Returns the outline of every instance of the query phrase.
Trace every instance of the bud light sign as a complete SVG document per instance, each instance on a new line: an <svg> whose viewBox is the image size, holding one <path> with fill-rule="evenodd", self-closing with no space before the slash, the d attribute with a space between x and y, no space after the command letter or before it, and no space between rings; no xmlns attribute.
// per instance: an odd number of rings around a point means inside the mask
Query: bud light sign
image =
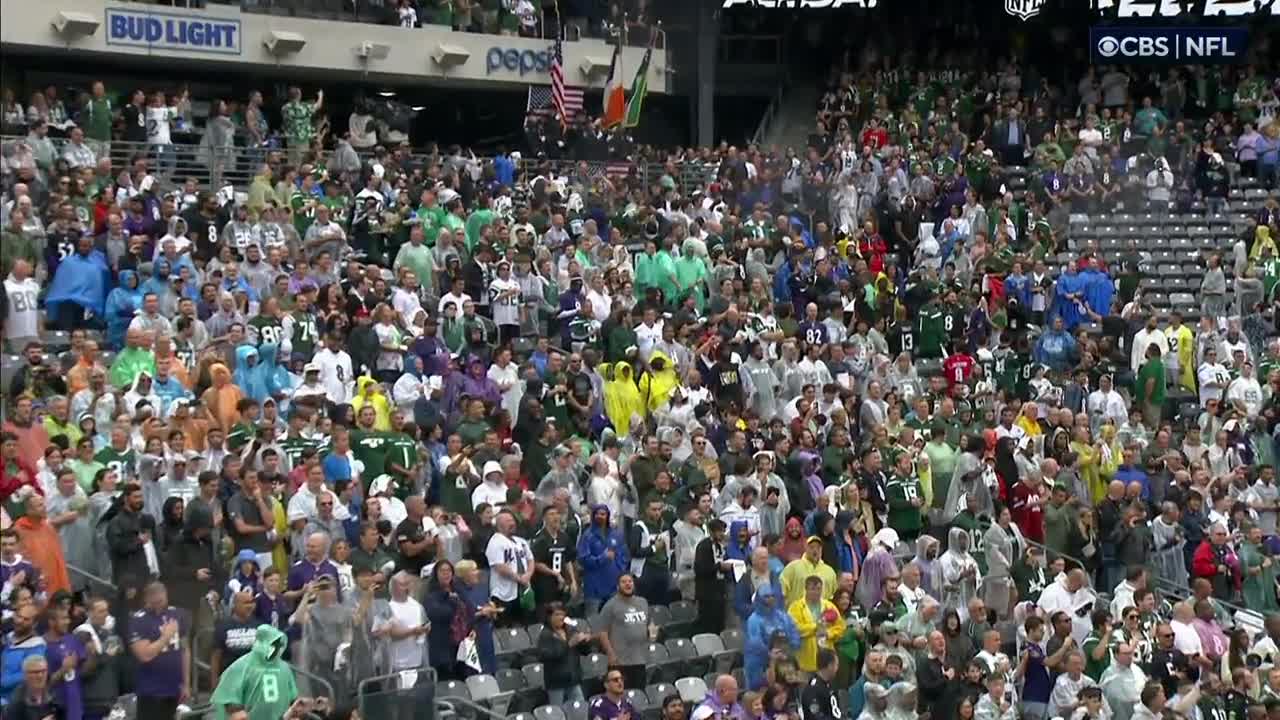
<svg viewBox="0 0 1280 720"><path fill-rule="evenodd" d="M1092 27L1090 33L1091 55L1095 63L1108 64L1141 62L1150 63L1230 64L1244 62L1249 32L1244 28L1172 28L1116 27Z"/></svg>

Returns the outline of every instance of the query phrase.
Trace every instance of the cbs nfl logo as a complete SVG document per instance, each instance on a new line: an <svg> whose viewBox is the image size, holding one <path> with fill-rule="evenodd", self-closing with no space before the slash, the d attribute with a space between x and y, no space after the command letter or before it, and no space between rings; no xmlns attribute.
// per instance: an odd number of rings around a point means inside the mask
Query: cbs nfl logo
<svg viewBox="0 0 1280 720"><path fill-rule="evenodd" d="M1008 14L1026 21L1040 13L1047 0L1005 0L1005 9Z"/></svg>

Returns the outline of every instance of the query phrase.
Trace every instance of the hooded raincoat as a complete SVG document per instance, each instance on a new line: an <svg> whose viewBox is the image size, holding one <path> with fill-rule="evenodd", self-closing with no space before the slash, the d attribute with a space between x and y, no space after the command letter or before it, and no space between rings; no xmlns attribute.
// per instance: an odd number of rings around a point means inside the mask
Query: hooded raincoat
<svg viewBox="0 0 1280 720"><path fill-rule="evenodd" d="M234 662L223 671L211 698L218 720L225 720L227 705L238 705L247 708L250 720L277 720L285 715L290 706L299 697L292 667L283 658L288 642L285 634L269 624L263 624L257 628L255 641L251 651Z"/></svg>
<svg viewBox="0 0 1280 720"><path fill-rule="evenodd" d="M361 376L356 383L357 391L351 402L352 407L357 415L365 405L370 405L376 410L374 429L378 431L386 432L391 430L390 419L390 402L378 384L377 380L369 376Z"/></svg>
<svg viewBox="0 0 1280 720"><path fill-rule="evenodd" d="M793 652L800 648L800 637L794 621L785 609L780 587L776 584L771 584L756 591L753 603L753 611L746 624L744 642L744 670L747 689L754 690L765 685L765 671L769 663L769 652L774 637L779 634L786 640L789 650Z"/></svg>
<svg viewBox="0 0 1280 720"><path fill-rule="evenodd" d="M630 563L626 539L621 531L609 524L607 519L603 528L595 523L595 516L598 511L610 512L606 505L594 505L591 509L592 524L583 528L577 550L579 559L583 567L583 590L585 599L603 602L615 592L619 578L629 571ZM606 553L613 549L614 556L611 560Z"/></svg>
<svg viewBox="0 0 1280 720"><path fill-rule="evenodd" d="M107 325L106 341L109 347L116 349L123 347L126 331L137 310L141 308L144 292L140 285L140 279L137 273L131 270L122 270L119 274L119 285L108 294L104 312Z"/></svg>
<svg viewBox="0 0 1280 720"><path fill-rule="evenodd" d="M604 385L604 401L605 411L616 432L621 436L629 435L632 423L637 417L643 419L646 413L644 400L634 380L632 366L626 362L600 365L599 370L601 376L606 378Z"/></svg>

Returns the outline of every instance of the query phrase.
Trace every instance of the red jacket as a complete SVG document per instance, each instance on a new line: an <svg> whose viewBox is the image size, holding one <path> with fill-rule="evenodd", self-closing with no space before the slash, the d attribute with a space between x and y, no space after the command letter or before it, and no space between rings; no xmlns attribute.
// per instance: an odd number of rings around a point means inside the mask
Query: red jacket
<svg viewBox="0 0 1280 720"><path fill-rule="evenodd" d="M1030 487L1025 482L1016 482L1010 491L1012 497L1011 504L1011 513L1013 521L1017 524L1026 539L1039 543L1044 543L1044 514L1040 495L1036 493L1034 501Z"/></svg>
<svg viewBox="0 0 1280 720"><path fill-rule="evenodd" d="M1192 577L1213 579L1217 573L1217 568L1219 561L1216 554L1213 550L1213 544L1205 537L1196 549L1196 555L1192 556ZM1228 568L1229 574L1231 569L1230 565L1223 562Z"/></svg>
<svg viewBox="0 0 1280 720"><path fill-rule="evenodd" d="M43 491L36 479L36 471L25 461L19 457L15 457L13 461L17 468L17 473L9 473L9 462L0 462L0 504L7 503L11 496L19 490L22 486L27 485L33 487L36 493L43 495Z"/></svg>

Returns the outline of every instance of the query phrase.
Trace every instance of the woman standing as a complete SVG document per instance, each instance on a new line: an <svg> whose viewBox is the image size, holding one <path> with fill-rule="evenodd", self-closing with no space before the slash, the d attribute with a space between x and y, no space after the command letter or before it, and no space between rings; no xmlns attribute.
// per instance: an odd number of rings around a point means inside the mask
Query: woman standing
<svg viewBox="0 0 1280 720"><path fill-rule="evenodd" d="M436 563L424 596L423 604L431 626L428 637L428 646L430 662L440 680L461 679L463 675L457 666L456 658L459 645L469 632L474 618L458 592L454 565L446 559Z"/></svg>
<svg viewBox="0 0 1280 720"><path fill-rule="evenodd" d="M567 623L567 611L561 602L551 602L548 608L547 624L536 640L539 660L543 663L545 683L551 705L560 706L572 701L585 701L581 686L582 679L579 655L589 651L590 634L578 630Z"/></svg>

